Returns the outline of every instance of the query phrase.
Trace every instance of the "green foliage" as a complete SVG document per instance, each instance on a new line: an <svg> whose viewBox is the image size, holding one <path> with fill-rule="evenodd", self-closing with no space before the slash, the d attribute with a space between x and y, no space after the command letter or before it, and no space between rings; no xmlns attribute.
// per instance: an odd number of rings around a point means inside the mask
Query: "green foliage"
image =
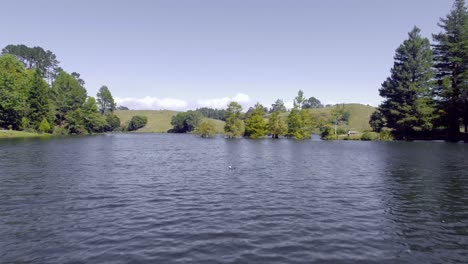
<svg viewBox="0 0 468 264"><path fill-rule="evenodd" d="M68 130L65 127L55 126L52 133L53 135L57 135L61 136L66 135L68 134Z"/></svg>
<svg viewBox="0 0 468 264"><path fill-rule="evenodd" d="M104 132L113 131L117 129L121 126L121 122L119 117L115 114L111 112L112 113L107 113L105 116L106 124L104 128Z"/></svg>
<svg viewBox="0 0 468 264"><path fill-rule="evenodd" d="M335 136L339 134L338 131L339 125L348 123L350 116L350 112L346 109L344 104L340 104L342 105L336 105L331 111L330 121L334 126L334 134Z"/></svg>
<svg viewBox="0 0 468 264"><path fill-rule="evenodd" d="M26 129L30 128L30 120L28 118L24 117L22 117L21 120L21 127L19 127L23 130L27 130Z"/></svg>
<svg viewBox="0 0 468 264"><path fill-rule="evenodd" d="M384 122L383 116L380 112L380 111L377 110L372 113L372 114L369 121L369 124L374 132L380 132L385 125L385 120Z"/></svg>
<svg viewBox="0 0 468 264"><path fill-rule="evenodd" d="M127 107L125 106L121 106L121 105L117 107L116 110L131 110Z"/></svg>
<svg viewBox="0 0 468 264"><path fill-rule="evenodd" d="M322 108L324 107L322 103L318 99L314 97L310 97L309 99L303 101L305 102L302 103L302 107L303 109L318 108Z"/></svg>
<svg viewBox="0 0 468 264"><path fill-rule="evenodd" d="M342 127L338 127L336 131L337 133L337 135L342 135L347 134L348 130Z"/></svg>
<svg viewBox="0 0 468 264"><path fill-rule="evenodd" d="M375 132L364 132L361 137L361 140L366 141L372 141L379 140L379 134Z"/></svg>
<svg viewBox="0 0 468 264"><path fill-rule="evenodd" d="M79 110L85 102L87 98L87 92L74 77L67 73L63 71L61 71L52 85L52 96L55 107L56 113L56 124L61 127L66 118L65 117L69 112ZM76 111L73 116L77 115Z"/></svg>
<svg viewBox="0 0 468 264"><path fill-rule="evenodd" d="M12 55L4 55L0 57L0 127L7 128L7 127L16 130L20 129L21 125L21 120L26 110L27 106L26 101L28 96L30 79L22 64Z"/></svg>
<svg viewBox="0 0 468 264"><path fill-rule="evenodd" d="M64 118L65 118L64 122L64 126L67 130L69 134L73 134L84 135L89 133L85 127L84 121L85 117L83 112L81 108L77 108L79 109L72 110L67 112Z"/></svg>
<svg viewBox="0 0 468 264"><path fill-rule="evenodd" d="M45 117L44 117L40 123L39 127L39 131L43 133L46 133L50 131L51 129L51 127L49 123Z"/></svg>
<svg viewBox="0 0 468 264"><path fill-rule="evenodd" d="M255 139L261 138L265 136L266 134L266 123L263 117L265 113L263 105L259 103L257 103L254 108L252 112L248 115L244 122L245 122L245 136Z"/></svg>
<svg viewBox="0 0 468 264"><path fill-rule="evenodd" d="M148 120L146 116L133 116L130 121L128 125L127 131L134 131L138 129L142 128L147 124Z"/></svg>
<svg viewBox="0 0 468 264"><path fill-rule="evenodd" d="M283 100L279 99L277 99L272 105L271 110L270 108L270 113L276 112L283 113L281 112L286 112L287 110L284 104Z"/></svg>
<svg viewBox="0 0 468 264"><path fill-rule="evenodd" d="M211 120L204 119L195 129L194 132L195 134L199 135L204 138L212 137L212 136L216 135L216 124Z"/></svg>
<svg viewBox="0 0 468 264"><path fill-rule="evenodd" d="M306 108L302 109L303 105L310 106L309 101L305 99L303 91L299 90L297 95L294 100L293 107L290 112L288 116L287 122L288 128L287 136L291 137L295 139L306 139L311 137L311 134L314 128L318 127L320 122L320 118L319 118ZM315 97L311 100L314 101Z"/></svg>
<svg viewBox="0 0 468 264"><path fill-rule="evenodd" d="M322 139L330 139L334 134L334 128L332 126L328 125L321 127L321 135Z"/></svg>
<svg viewBox="0 0 468 264"><path fill-rule="evenodd" d="M288 124L288 136L295 139L305 139L310 138L312 130L311 131L312 123L311 125L312 118L309 112L305 110L299 110L298 106L295 106L290 112L287 122Z"/></svg>
<svg viewBox="0 0 468 264"><path fill-rule="evenodd" d="M280 116L280 111L282 110L273 111L269 118L269 120L267 126L267 133L271 135L273 139L274 138L279 138L279 136L284 136L287 132L287 125L284 119Z"/></svg>
<svg viewBox="0 0 468 264"><path fill-rule="evenodd" d="M28 97L26 102L27 106L26 109L25 114L30 121L32 128L41 130L39 127L43 120L50 117L50 104L49 100L50 96L49 92L49 88L46 82L43 80L39 70L35 70L32 75Z"/></svg>
<svg viewBox="0 0 468 264"><path fill-rule="evenodd" d="M392 141L394 139L392 134L390 130L383 130L381 131L380 131L379 135L379 139L382 141Z"/></svg>
<svg viewBox="0 0 468 264"><path fill-rule="evenodd" d="M199 124L203 118L203 116L200 112L196 111L188 111L186 112L182 112L178 113L173 117L171 121L171 125L173 125L173 129L169 131L171 132L176 133L185 133L193 131Z"/></svg>
<svg viewBox="0 0 468 264"><path fill-rule="evenodd" d="M448 128L449 138L456 141L460 138L460 133L459 128L461 119L465 125L468 125L468 27L468 13L464 0L455 0L454 6L449 14L444 18L440 19L439 25L443 31L432 36L436 43L434 46L434 56L437 84L435 91L438 109L442 116L441 123Z"/></svg>
<svg viewBox="0 0 468 264"><path fill-rule="evenodd" d="M230 138L238 137L243 135L244 133L244 124L242 120L241 121L242 113L242 107L236 102L231 102L228 106L227 110L226 111L226 121L224 129L225 133L226 136Z"/></svg>
<svg viewBox="0 0 468 264"><path fill-rule="evenodd" d="M204 117L209 118L220 120L225 120L226 110L222 109L216 109L204 107L203 108L199 108L195 110L203 114Z"/></svg>
<svg viewBox="0 0 468 264"><path fill-rule="evenodd" d="M294 108L296 108L300 110L302 109L302 106L304 102L307 99L304 96L304 94L302 90L300 90L299 89L298 94L295 98L293 102Z"/></svg>
<svg viewBox="0 0 468 264"><path fill-rule="evenodd" d="M114 112L116 108L116 104L110 91L107 86L102 86L97 94L97 103L99 108L99 112L103 115L108 113L110 112Z"/></svg>
<svg viewBox="0 0 468 264"><path fill-rule="evenodd" d="M47 51L40 47L35 47L31 48L24 45L8 45L2 50L2 54L9 54L13 55L28 69L34 68L40 71L41 77L49 80L50 81L54 78L57 72L59 62L57 59L55 54L48 50Z"/></svg>
<svg viewBox="0 0 468 264"><path fill-rule="evenodd" d="M84 87L85 83L85 81L79 77L81 76L80 74L76 72L72 72L71 75L73 77L77 80L80 85Z"/></svg>
<svg viewBox="0 0 468 264"><path fill-rule="evenodd" d="M430 48L429 40L421 37L419 28L415 27L409 34L409 38L400 45L396 52L394 65L391 71L391 76L384 82L379 90L381 96L386 100L379 106L379 110L386 121L387 127L394 129L396 133L404 135L412 134L416 131L427 131L432 129L432 120L433 114L431 89L433 72L432 69L432 52Z"/></svg>
<svg viewBox="0 0 468 264"><path fill-rule="evenodd" d="M82 108L83 118L83 125L87 133L99 132L103 132L107 124L106 120L98 111L98 110L95 97L88 97L87 101L84 104Z"/></svg>

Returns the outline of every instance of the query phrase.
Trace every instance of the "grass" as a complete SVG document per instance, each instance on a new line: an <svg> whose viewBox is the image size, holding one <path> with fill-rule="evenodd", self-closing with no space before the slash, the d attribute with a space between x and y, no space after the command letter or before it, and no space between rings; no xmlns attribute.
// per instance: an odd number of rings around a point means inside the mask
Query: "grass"
<svg viewBox="0 0 468 264"><path fill-rule="evenodd" d="M371 128L368 122L371 115L375 110L375 108L371 106L367 105L359 104L345 104L345 109L349 111L350 115L349 124L340 126L346 130L350 130L362 132L366 131L371 130ZM327 118L331 116L331 112L334 107L324 107L326 108L311 109L312 113L319 114L317 115L322 115Z"/></svg>
<svg viewBox="0 0 468 264"><path fill-rule="evenodd" d="M32 133L22 131L6 130L0 130L0 138L47 138L52 136L50 134L46 134Z"/></svg>
<svg viewBox="0 0 468 264"><path fill-rule="evenodd" d="M174 127L170 124L173 116L174 116L179 112L168 110L120 110L116 111L116 115L120 118L122 124L128 124L132 116L139 115L145 116L148 118L148 122L146 126L134 132L139 133L165 133ZM220 120L209 119L215 123L217 132L222 133L224 129L224 122Z"/></svg>
<svg viewBox="0 0 468 264"><path fill-rule="evenodd" d="M224 128L225 122L220 120L212 119L208 119L212 121L213 121L214 125L215 123L216 131L219 135L220 134L224 133Z"/></svg>
<svg viewBox="0 0 468 264"><path fill-rule="evenodd" d="M375 110L375 108L371 106L367 105L359 104L344 104L346 110L349 111L350 115L349 124L345 125L338 126L346 131L350 130L355 131L362 132L371 130L369 123L368 124L371 115ZM318 117L321 117L327 120L331 117L331 111L335 108L334 107L328 107L312 109L308 110ZM284 113L283 116L285 118L287 117L288 113Z"/></svg>
<svg viewBox="0 0 468 264"><path fill-rule="evenodd" d="M173 126L170 124L172 117L176 115L178 111L163 110L159 111L151 110L122 110L120 111L116 111L116 115L120 118L122 124L127 124L133 116L140 115L148 117L148 122L146 126L134 132L141 133L166 133Z"/></svg>

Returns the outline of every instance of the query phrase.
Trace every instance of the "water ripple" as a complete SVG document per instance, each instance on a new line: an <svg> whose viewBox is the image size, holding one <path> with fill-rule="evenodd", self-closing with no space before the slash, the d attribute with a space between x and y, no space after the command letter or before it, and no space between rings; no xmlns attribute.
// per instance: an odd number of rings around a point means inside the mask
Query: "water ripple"
<svg viewBox="0 0 468 264"><path fill-rule="evenodd" d="M466 144L414 142L337 142L274 140L205 140L189 135L113 135L79 138L52 139L48 141L0 141L0 263L464 263L468 257L468 166L466 159L468 148Z"/></svg>

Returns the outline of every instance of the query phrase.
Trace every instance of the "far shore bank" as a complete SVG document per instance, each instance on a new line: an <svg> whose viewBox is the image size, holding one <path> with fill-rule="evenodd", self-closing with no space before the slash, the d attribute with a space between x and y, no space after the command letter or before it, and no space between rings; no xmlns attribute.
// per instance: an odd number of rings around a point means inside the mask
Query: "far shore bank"
<svg viewBox="0 0 468 264"><path fill-rule="evenodd" d="M21 131L9 130L0 130L0 139L7 138L48 138L53 136L51 134L43 133L42 134L38 133L33 133Z"/></svg>
<svg viewBox="0 0 468 264"><path fill-rule="evenodd" d="M406 142L415 141L443 141L450 142L446 139L442 138L425 138L399 139L384 138L380 137L378 133L372 132L364 132L357 135L339 135L335 136L333 135L326 138L321 138L319 134L313 134L313 138L317 141L317 137L324 141L408 141ZM55 135L46 133L34 133L22 131L8 130L0 130L0 139L10 139L33 138L48 138L59 137L59 135ZM91 135L116 134L141 134L139 135L148 134L186 134L195 135L191 133L179 133L157 132L107 132L109 133L88 134ZM461 137L459 142L463 142L468 143L468 133L461 133ZM271 139L269 136L263 138L257 139L253 140ZM215 137L223 136L223 134L219 133ZM286 137L282 137L282 138L290 139ZM77 136L75 135L68 135L71 136Z"/></svg>

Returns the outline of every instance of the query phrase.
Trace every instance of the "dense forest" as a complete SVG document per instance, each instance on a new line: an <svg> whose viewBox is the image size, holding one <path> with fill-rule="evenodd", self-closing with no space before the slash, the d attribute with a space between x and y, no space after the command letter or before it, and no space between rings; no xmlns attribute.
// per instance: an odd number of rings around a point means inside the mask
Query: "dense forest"
<svg viewBox="0 0 468 264"><path fill-rule="evenodd" d="M96 97L88 96L84 87L85 83L80 77L79 73L73 72L69 74L59 67L59 62L53 52L37 47L30 48L24 45L8 45L3 49L0 58L0 127L9 129L36 132L60 134L85 134L100 132L112 131L120 126L120 120L114 113L116 105L109 89L105 86L101 87Z"/></svg>
<svg viewBox="0 0 468 264"><path fill-rule="evenodd" d="M439 24L441 32L433 35L434 44L431 45L429 39L421 37L420 28L414 27L409 36L398 48L394 57L395 62L391 70L391 74L383 83L379 91L384 100L375 113L371 115L370 124L376 132L386 129L390 129L397 139L447 139L453 141L459 141L468 131L468 15L465 0L456 0L450 13L445 18L441 18ZM460 133L463 128L464 134Z"/></svg>

